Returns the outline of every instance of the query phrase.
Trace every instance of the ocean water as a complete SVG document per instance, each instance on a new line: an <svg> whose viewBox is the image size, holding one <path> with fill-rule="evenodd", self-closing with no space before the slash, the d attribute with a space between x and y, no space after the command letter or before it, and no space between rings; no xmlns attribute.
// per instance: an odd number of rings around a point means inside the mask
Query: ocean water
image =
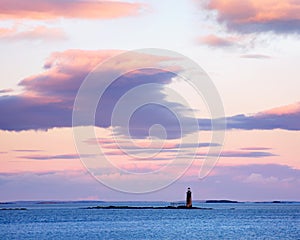
<svg viewBox="0 0 300 240"><path fill-rule="evenodd" d="M193 204L199 207L212 208L212 210L182 209L84 209L84 207L101 205L105 206L109 205L148 206L166 206L170 204L162 202L112 202L108 203L94 202L43 204L22 202L13 204L0 204L0 208L18 208L23 207L28 210L0 210L0 239L116 239L231 239L300 239L300 203L201 203Z"/></svg>

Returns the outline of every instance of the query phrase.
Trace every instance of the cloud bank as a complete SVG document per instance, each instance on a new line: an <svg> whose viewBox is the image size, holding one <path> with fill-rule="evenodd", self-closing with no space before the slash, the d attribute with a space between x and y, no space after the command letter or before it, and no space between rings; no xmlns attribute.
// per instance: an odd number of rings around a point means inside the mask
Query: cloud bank
<svg viewBox="0 0 300 240"><path fill-rule="evenodd" d="M18 84L24 89L23 93L16 95L6 95L0 96L0 129L12 131L48 129L58 127L72 127L72 119L73 103L79 88L87 75L96 65L121 51L116 50L96 51L68 50L63 52L53 53L44 64L45 71L41 73L24 79ZM165 85L170 84L175 75L161 70L147 69L147 70L131 72L120 77L113 82L102 97L99 103L95 118L96 126L106 128L111 126L111 117L115 105L124 94L135 87L150 83L157 83L156 87L146 93L139 93L139 98L160 100L164 105L149 104L137 110L131 118L129 123L130 133L134 138L144 138L149 136L149 128L155 124L160 124L165 127L169 139L182 137L178 119L186 123L191 121L186 108L178 103L167 101L163 90ZM269 110L248 116L243 114L227 117L227 129L241 129L245 130L260 129L269 130L273 129L300 130L300 102ZM115 66L110 66L106 73L121 71L124 66L134 66L134 61L130 62L125 61ZM199 130L211 130L211 119L199 119ZM163 61L160 57L151 60L144 55L143 61ZM118 132L123 135L125 127L120 123ZM177 110L177 116L167 109L170 107ZM99 79L100 84L104 80Z"/></svg>
<svg viewBox="0 0 300 240"><path fill-rule="evenodd" d="M34 172L12 173L0 173L0 182L1 188L5 194L1 196L0 201L23 200L61 200L90 199L92 195L96 199L105 201L122 199L125 200L163 200L168 201L181 200L182 193L182 189L186 189L187 180L193 190L195 199L223 199L225 197L229 199L251 201L295 200L299 199L300 170L285 165L271 164L251 164L253 165L233 166L221 166L214 168L214 174L200 182L196 175L186 176L176 182L167 188L145 195L126 194L111 190L100 184L87 173L83 171L64 171Z"/></svg>

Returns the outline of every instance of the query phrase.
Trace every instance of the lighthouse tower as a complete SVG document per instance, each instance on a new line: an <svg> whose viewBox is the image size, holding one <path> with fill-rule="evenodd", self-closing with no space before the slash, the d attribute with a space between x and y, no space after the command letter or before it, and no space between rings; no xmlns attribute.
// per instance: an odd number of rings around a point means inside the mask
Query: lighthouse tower
<svg viewBox="0 0 300 240"><path fill-rule="evenodd" d="M187 208L191 208L192 206L192 193L190 189L191 188L188 188L186 194L186 206Z"/></svg>

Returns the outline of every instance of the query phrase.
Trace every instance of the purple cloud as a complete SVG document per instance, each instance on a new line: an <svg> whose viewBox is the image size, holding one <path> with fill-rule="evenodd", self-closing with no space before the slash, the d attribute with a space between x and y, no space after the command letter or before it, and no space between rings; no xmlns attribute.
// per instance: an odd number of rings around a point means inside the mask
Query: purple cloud
<svg viewBox="0 0 300 240"><path fill-rule="evenodd" d="M3 94L13 92L13 89L1 89L0 92L0 94Z"/></svg>
<svg viewBox="0 0 300 240"><path fill-rule="evenodd" d="M222 151L220 155L220 157L231 158L262 158L264 157L279 156L270 152L262 151ZM203 157L207 155L206 153L198 153L197 156ZM214 155L209 155L212 156L216 156Z"/></svg>
<svg viewBox="0 0 300 240"><path fill-rule="evenodd" d="M227 130L237 129L248 130L266 130L281 129L293 131L300 131L300 102L297 103L281 107L258 113L254 115L250 115L248 116L243 114L227 117L226 119L227 127L226 125ZM212 125L210 121L214 121L217 130L218 128L218 119L213 120L207 119L198 119L200 130L211 130Z"/></svg>
<svg viewBox="0 0 300 240"><path fill-rule="evenodd" d="M270 150L273 148L263 147L247 147L243 148L240 148L240 150L250 150L259 151Z"/></svg>
<svg viewBox="0 0 300 240"><path fill-rule="evenodd" d="M0 97L0 107L1 111L0 126L2 130L17 131L35 129L33 130L44 129L48 129L56 127L70 127L71 123L72 109L66 104L68 103L43 102L43 98L35 98L19 95L14 96L6 96Z"/></svg>
<svg viewBox="0 0 300 240"><path fill-rule="evenodd" d="M62 154L60 155L32 155L20 156L19 158L34 160L71 160L80 159L79 155L77 154ZM80 157L93 157L96 155L92 155L92 154L90 155L85 155Z"/></svg>
<svg viewBox="0 0 300 240"><path fill-rule="evenodd" d="M34 160L58 160L56 159L65 160L70 160L79 159L79 156L76 154L65 154L61 155L30 155L18 157L20 158Z"/></svg>
<svg viewBox="0 0 300 240"><path fill-rule="evenodd" d="M300 34L300 20L298 19L292 19L290 20L274 20L267 22L261 22L242 24L237 24L231 23L233 24L228 24L229 29L230 29L243 33L250 33L259 32L257 33L264 32L273 32L279 34Z"/></svg>
<svg viewBox="0 0 300 240"><path fill-rule="evenodd" d="M299 131L300 129L300 111L297 112L289 113L279 115L277 114L266 114L251 116L242 115L238 115L231 117L227 118L227 129L241 129L248 130L261 129L268 130L279 129Z"/></svg>
<svg viewBox="0 0 300 240"><path fill-rule="evenodd" d="M42 152L42 150L30 149L15 149L11 151L15 152Z"/></svg>
<svg viewBox="0 0 300 240"><path fill-rule="evenodd" d="M223 151L220 156L222 157L239 158L261 158L263 157L278 156L270 152L254 151L245 152L237 151Z"/></svg>

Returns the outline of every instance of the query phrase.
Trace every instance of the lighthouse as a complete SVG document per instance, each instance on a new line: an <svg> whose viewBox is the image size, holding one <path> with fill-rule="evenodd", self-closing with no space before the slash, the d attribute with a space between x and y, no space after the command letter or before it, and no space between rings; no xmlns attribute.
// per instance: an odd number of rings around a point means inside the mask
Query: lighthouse
<svg viewBox="0 0 300 240"><path fill-rule="evenodd" d="M192 206L192 193L190 189L191 188L188 188L186 194L186 206L187 208L191 208Z"/></svg>

